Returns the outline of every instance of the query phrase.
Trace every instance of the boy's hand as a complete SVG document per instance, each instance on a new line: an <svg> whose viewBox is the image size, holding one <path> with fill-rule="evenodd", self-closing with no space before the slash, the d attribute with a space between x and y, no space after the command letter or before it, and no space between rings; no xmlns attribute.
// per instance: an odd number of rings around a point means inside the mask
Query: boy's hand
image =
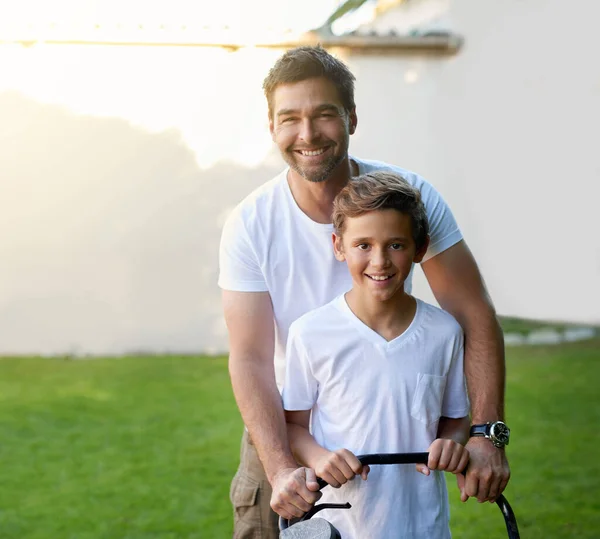
<svg viewBox="0 0 600 539"><path fill-rule="evenodd" d="M441 470L456 474L461 472L466 468L469 458L469 452L463 445L451 439L443 438L437 438L430 446L428 450L429 456L427 465L421 464L416 465L416 470L425 475L429 475L431 470Z"/></svg>
<svg viewBox="0 0 600 539"><path fill-rule="evenodd" d="M339 449L334 451L324 451L322 455L314 461L314 468L317 476L323 479L330 485L335 488L339 488L342 484L344 484L355 476L360 474L363 480L366 480L370 470L369 466L363 466L355 455L347 449Z"/></svg>

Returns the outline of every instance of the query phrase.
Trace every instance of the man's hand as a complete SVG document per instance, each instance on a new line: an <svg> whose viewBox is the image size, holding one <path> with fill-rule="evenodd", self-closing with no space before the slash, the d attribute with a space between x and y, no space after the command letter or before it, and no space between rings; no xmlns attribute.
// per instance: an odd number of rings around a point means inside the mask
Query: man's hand
<svg viewBox="0 0 600 539"><path fill-rule="evenodd" d="M457 476L457 481L461 494L461 501L465 502L470 497L476 497L479 503L487 501L494 503L499 495L503 492L510 478L510 469L506 457L504 449L495 447L488 439L481 437L471 437L466 445L470 455L469 464L465 478L462 474Z"/></svg>
<svg viewBox="0 0 600 539"><path fill-rule="evenodd" d="M429 455L427 465L423 464L416 464L416 470L427 476L430 475L430 470L439 470L451 473L458 474L464 470L469 460L469 451L461 444L449 438L439 438L434 440L428 449Z"/></svg>
<svg viewBox="0 0 600 539"><path fill-rule="evenodd" d="M350 451L346 449L339 449L335 451L324 451L322 456L314 462L314 467L317 475L323 479L334 488L338 488L350 480L356 475L360 474L363 480L366 480L370 470L369 466L363 466L356 456Z"/></svg>
<svg viewBox="0 0 600 539"><path fill-rule="evenodd" d="M309 468L287 468L282 470L276 474L272 482L272 493L270 505L273 510L283 518L288 519L303 516L319 500L322 495L319 491L319 486L316 479L315 471Z"/></svg>

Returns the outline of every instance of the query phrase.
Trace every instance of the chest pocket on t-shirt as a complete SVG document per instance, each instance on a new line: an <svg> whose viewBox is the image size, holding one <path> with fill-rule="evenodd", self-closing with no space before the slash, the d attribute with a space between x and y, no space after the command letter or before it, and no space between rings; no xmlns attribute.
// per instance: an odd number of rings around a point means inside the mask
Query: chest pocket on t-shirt
<svg viewBox="0 0 600 539"><path fill-rule="evenodd" d="M416 419L428 425L440 419L444 392L446 383L446 377L422 373L418 373L416 390L413 399L411 410L411 415Z"/></svg>

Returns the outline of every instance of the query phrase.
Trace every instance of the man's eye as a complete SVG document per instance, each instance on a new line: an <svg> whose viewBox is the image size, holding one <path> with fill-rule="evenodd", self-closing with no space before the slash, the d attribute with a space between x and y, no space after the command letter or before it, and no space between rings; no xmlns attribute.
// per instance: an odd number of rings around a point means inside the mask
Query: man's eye
<svg viewBox="0 0 600 539"><path fill-rule="evenodd" d="M365 243L361 243L363 244L358 244L357 247L361 250L367 250L369 246Z"/></svg>
<svg viewBox="0 0 600 539"><path fill-rule="evenodd" d="M293 117L286 117L288 118L284 118L281 123L290 123L294 121L296 119Z"/></svg>

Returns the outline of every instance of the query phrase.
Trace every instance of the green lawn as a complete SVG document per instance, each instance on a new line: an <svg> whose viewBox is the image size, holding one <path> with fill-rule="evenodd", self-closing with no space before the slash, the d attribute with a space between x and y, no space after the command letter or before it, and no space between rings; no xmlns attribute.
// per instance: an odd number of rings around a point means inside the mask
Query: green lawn
<svg viewBox="0 0 600 539"><path fill-rule="evenodd" d="M149 357L83 361L32 358L0 359L0 539L231 538L228 487L236 466L241 423L230 391L225 359L194 357ZM510 348L508 354L507 418L514 434L509 453L513 476L506 494L516 511L523 539L560 538L597 539L600 535L600 464L598 459L600 412L600 340L552 347ZM462 505L452 482L453 528L455 538L506 537L499 510L494 506L473 501Z"/></svg>

